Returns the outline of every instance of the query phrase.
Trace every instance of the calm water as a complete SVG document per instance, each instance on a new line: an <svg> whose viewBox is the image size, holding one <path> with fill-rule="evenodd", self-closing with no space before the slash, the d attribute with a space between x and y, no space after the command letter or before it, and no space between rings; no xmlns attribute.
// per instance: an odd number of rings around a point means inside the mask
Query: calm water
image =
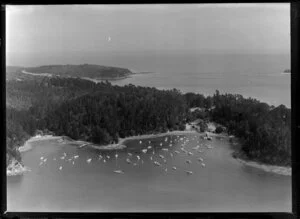
<svg viewBox="0 0 300 219"><path fill-rule="evenodd" d="M134 75L134 77L112 83L119 85L123 85L131 83L136 85L145 86L156 87L160 89L170 89L177 88L184 92L197 92L206 95L212 95L217 88L221 93L243 94L246 97L252 97L276 106L282 104L290 107L291 103L290 82L290 74L281 74L285 69L290 68L290 57L287 55L242 55L216 54L212 55L178 54L174 53L169 55L163 54L131 54L124 56L101 57L96 63L105 63L109 65L121 66L129 68L136 71L149 71L156 72L153 74Z"/></svg>
<svg viewBox="0 0 300 219"><path fill-rule="evenodd" d="M7 192L8 211L121 211L213 211L276 211L286 212L291 211L291 177L283 176L264 172L260 170L243 165L231 157L231 148L227 139L220 140L216 138L208 142L193 135L173 136L142 140L142 144L137 140L128 141L126 149L119 151L115 159L116 151L102 152L86 148L78 148L72 145L61 144L56 140L48 140L33 142L33 150L23 153L24 164L33 170L21 177L8 177ZM44 165L39 165L41 156L47 157L47 161ZM75 155L80 155L73 164L67 160ZM123 170L125 174L119 174L112 172L117 169ZM145 154L142 150L149 146L153 146ZM190 155L182 151L182 146L186 151L194 153ZM153 161L158 161L162 166L155 166ZM60 159L64 152L68 155L64 159ZM203 160L205 168L198 159L200 156ZM184 171L192 171L194 174L189 175ZM211 145L213 149L208 149L205 144ZM201 146L196 150L192 149L197 145ZM86 162L88 158L92 158L91 163ZM128 157L132 163L125 162ZM58 170L61 165L63 170ZM168 151L162 150L167 147ZM158 156L163 155L164 159ZM185 161L190 160L190 164ZM99 159L100 154L103 158ZM171 168L175 166L176 170Z"/></svg>

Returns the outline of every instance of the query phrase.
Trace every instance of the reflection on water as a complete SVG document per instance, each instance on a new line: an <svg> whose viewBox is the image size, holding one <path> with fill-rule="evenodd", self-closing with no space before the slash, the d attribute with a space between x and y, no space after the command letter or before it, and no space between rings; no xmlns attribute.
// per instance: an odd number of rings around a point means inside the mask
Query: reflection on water
<svg viewBox="0 0 300 219"><path fill-rule="evenodd" d="M282 176L268 173L243 165L231 157L231 150L227 139L221 140L215 138L211 141L204 140L195 135L171 135L173 136L126 141L127 148L121 150L103 151L87 148L79 148L73 145L64 145L55 140L48 140L33 142L34 149L23 154L23 161L32 171L21 177L8 177L8 210L13 211L120 211L250 211L291 211L291 194L290 177ZM41 162L44 158L48 161Z"/></svg>

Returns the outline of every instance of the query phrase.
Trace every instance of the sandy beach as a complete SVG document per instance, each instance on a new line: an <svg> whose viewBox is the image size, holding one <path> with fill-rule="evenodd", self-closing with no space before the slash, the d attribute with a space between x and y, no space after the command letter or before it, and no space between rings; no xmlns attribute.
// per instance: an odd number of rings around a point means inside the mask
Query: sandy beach
<svg viewBox="0 0 300 219"><path fill-rule="evenodd" d="M287 167L272 165L261 164L257 162L253 161L249 161L243 160L239 158L236 158L237 160L245 165L260 169L266 171L266 172L270 172L282 175L291 176L292 169L291 167Z"/></svg>

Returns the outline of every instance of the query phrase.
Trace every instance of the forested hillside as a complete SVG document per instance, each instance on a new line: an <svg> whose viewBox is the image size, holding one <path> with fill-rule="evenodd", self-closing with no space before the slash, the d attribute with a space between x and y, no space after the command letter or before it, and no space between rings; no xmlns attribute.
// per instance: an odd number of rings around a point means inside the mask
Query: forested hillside
<svg viewBox="0 0 300 219"><path fill-rule="evenodd" d="M200 113L196 111L195 117L217 122L227 127L229 132L239 137L242 143L242 151L248 158L266 163L285 165L290 165L291 143L291 125L290 110L283 106L274 107L250 98L246 99L240 95L226 94L221 94L217 91L213 96L204 97L203 95L190 93L184 94L175 89L166 91L151 88L128 85L123 87L113 86L109 82L95 83L77 78L49 77L38 77L40 79L19 81L14 80L7 82L7 137L8 157L20 157L15 148L21 145L28 137L33 135L38 130L49 130L58 135L65 135L75 139L90 141L99 144L107 144L111 142L117 142L119 137L123 137L142 134L165 132L169 130L184 129L186 121L191 117L190 107L199 107L205 111Z"/></svg>

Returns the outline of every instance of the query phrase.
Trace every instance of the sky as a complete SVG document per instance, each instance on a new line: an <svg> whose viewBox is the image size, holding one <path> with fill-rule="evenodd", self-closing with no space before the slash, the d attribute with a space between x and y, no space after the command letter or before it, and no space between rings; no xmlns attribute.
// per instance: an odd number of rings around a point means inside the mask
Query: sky
<svg viewBox="0 0 300 219"><path fill-rule="evenodd" d="M290 5L286 3L253 4L177 4L137 5L54 5L50 6L10 5L6 6L6 61L8 65L35 66L35 59L44 64L49 64L67 57L69 61L78 54L100 54L104 55L115 54L132 54L157 52L164 53L199 54L212 53L256 54L290 54Z"/></svg>

